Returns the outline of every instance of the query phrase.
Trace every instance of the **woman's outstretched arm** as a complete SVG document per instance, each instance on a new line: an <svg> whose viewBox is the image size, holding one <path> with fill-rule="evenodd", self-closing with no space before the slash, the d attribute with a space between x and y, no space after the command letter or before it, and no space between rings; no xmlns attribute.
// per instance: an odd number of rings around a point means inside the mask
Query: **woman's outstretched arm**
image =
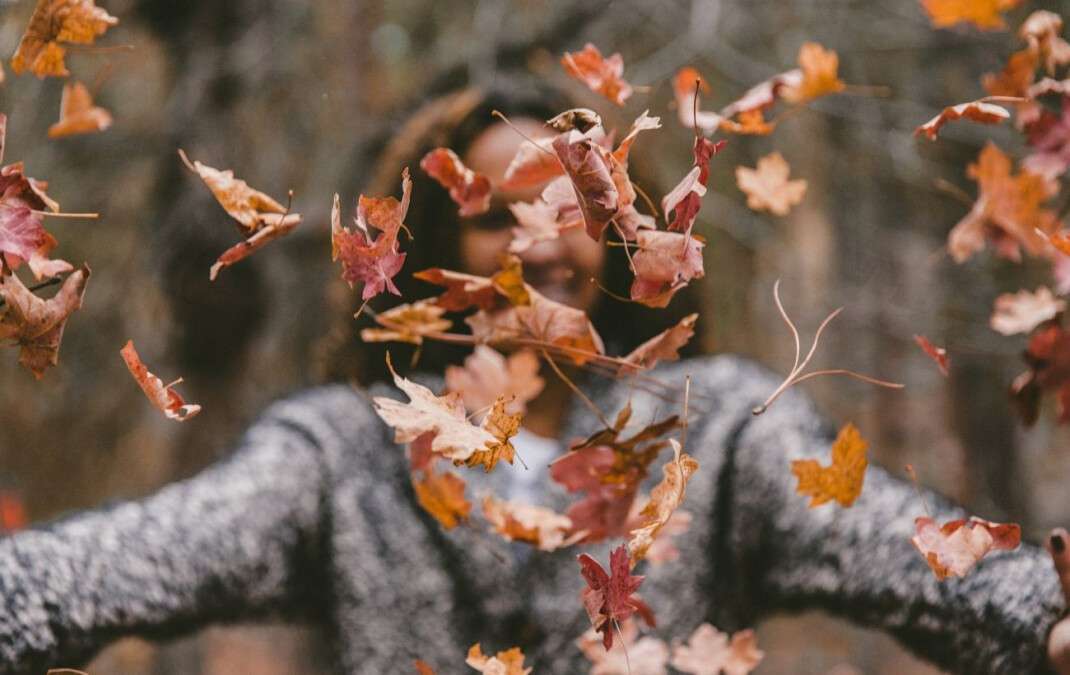
<svg viewBox="0 0 1070 675"><path fill-rule="evenodd" d="M345 434L382 434L381 428L362 399L346 387L331 387L274 405L246 432L232 456L190 479L167 487L148 498L83 513L0 541L0 673L43 672L48 667L76 665L121 635L170 636L203 624L284 610L290 615L314 609L322 602L324 557L323 506L331 455L343 452ZM323 417L332 411L352 413L334 420ZM317 400L323 398L349 398L347 402Z"/></svg>
<svg viewBox="0 0 1070 675"><path fill-rule="evenodd" d="M1017 551L989 555L966 578L938 581L910 541L916 516L925 515L925 508L914 486L871 464L860 499L849 509L830 503L811 510L807 498L796 493L797 482L790 469L791 460L815 457L827 466L834 434L804 395L786 395L761 416L747 419L747 409L760 402L779 382L763 369L737 359L713 368L715 390L728 370L737 370L735 381L749 384L732 388L730 397L738 406L739 421L724 450L727 454L721 466L716 509L717 596L735 605L735 614L751 620L777 610L822 609L858 623L887 630L912 651L951 672L968 674L1047 672L1046 647L1049 631L1064 612L1064 600L1051 558L1043 548L1024 543ZM921 490L934 518L941 522L970 514L928 490Z"/></svg>

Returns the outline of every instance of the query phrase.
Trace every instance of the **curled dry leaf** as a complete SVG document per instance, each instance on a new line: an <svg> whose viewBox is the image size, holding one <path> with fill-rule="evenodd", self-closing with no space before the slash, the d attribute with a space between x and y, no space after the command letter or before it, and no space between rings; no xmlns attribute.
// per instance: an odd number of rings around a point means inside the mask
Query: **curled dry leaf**
<svg viewBox="0 0 1070 675"><path fill-rule="evenodd" d="M652 628L655 624L653 612L643 601L634 595L641 585L644 577L631 574L626 546L622 545L611 551L609 573L593 558L585 553L578 556L582 576L587 584L581 595L584 606L595 630L602 634L603 647L607 650L612 649L614 633L613 624L623 622L637 612Z"/></svg>
<svg viewBox="0 0 1070 675"><path fill-rule="evenodd" d="M239 242L222 253L210 268L209 277L211 281L215 280L222 269L230 266L249 256L269 243L278 239L288 234L295 229L300 222L300 216L296 214L289 214L284 218L266 225L244 240Z"/></svg>
<svg viewBox="0 0 1070 675"><path fill-rule="evenodd" d="M106 109L94 105L88 89L80 82L72 82L64 85L61 101L59 121L49 127L48 134L49 138L57 138L104 131L112 125L112 116Z"/></svg>
<svg viewBox="0 0 1070 675"><path fill-rule="evenodd" d="M463 463L470 467L481 465L487 473L493 470L498 461L504 460L511 465L514 461L516 451L508 440L519 432L522 416L518 414L510 414L505 411L508 401L505 397L498 397L483 420L482 427L491 433L498 442L476 451ZM455 460L455 464L461 464L460 460Z"/></svg>
<svg viewBox="0 0 1070 675"><path fill-rule="evenodd" d="M546 121L546 125L559 132L567 132L574 129L584 134L597 127L602 127L601 117L593 110L586 108L574 108L565 111Z"/></svg>
<svg viewBox="0 0 1070 675"><path fill-rule="evenodd" d="M617 374L625 374L653 368L659 361L673 361L679 359L679 350L685 346L694 335L694 326L698 319L698 314L694 313L685 317L675 325L643 343L624 358L626 364L620 367Z"/></svg>
<svg viewBox="0 0 1070 675"><path fill-rule="evenodd" d="M57 365L59 350L65 325L71 314L80 308L90 274L89 266L84 265L68 276L57 294L46 300L34 295L15 274L0 276L0 295L5 301L6 310L0 318L0 341L11 341L20 348L19 363L33 373L36 379L40 379L48 368Z"/></svg>
<svg viewBox="0 0 1070 675"><path fill-rule="evenodd" d="M623 60L619 52L604 58L599 50L592 43L587 43L583 49L577 52L566 52L561 59L561 63L566 73L584 84L593 91L603 96L617 105L622 105L633 94L633 88L623 77Z"/></svg>
<svg viewBox="0 0 1070 675"><path fill-rule="evenodd" d="M429 268L412 274L414 278L445 287L446 292L434 299L434 303L448 311L463 311L473 306L486 310L492 309L499 303L500 299L491 279L440 268Z"/></svg>
<svg viewBox="0 0 1070 675"><path fill-rule="evenodd" d="M781 94L785 100L794 103L806 103L822 96L841 92L847 87L838 77L838 56L835 51L826 49L817 43L807 42L802 45L798 56L801 78L796 83L796 77L790 77L791 83L784 88Z"/></svg>
<svg viewBox="0 0 1070 675"><path fill-rule="evenodd" d="M604 648L601 639L593 628L586 631L575 643L592 664L590 675L666 675L669 650L664 641L648 636L637 639L638 629L634 620L630 619L620 625L618 635L621 639L608 651Z"/></svg>
<svg viewBox="0 0 1070 675"><path fill-rule="evenodd" d="M393 197L371 198L359 195L354 230L342 226L338 194L334 198L331 217L332 227L332 260L341 259L343 268L342 278L353 288L357 283L363 283L362 299L366 301L386 290L397 296L401 294L392 280L403 266L406 254L399 251L398 234L403 228L411 197L412 183L407 168L402 170L402 198L400 202ZM378 230L379 234L373 240L372 229Z"/></svg>
<svg viewBox="0 0 1070 675"><path fill-rule="evenodd" d="M564 170L552 148L553 138L526 140L521 144L506 170L500 188L508 190L517 190L539 186L563 174Z"/></svg>
<svg viewBox="0 0 1070 675"><path fill-rule="evenodd" d="M181 395L173 387L181 382L181 378L175 382L165 386L161 379L150 372L141 360L131 340L121 349L120 353L131 374L153 406L165 414L167 418L180 422L186 421L197 415L201 410L201 405L187 404Z"/></svg>
<svg viewBox="0 0 1070 675"><path fill-rule="evenodd" d="M543 551L552 551L572 545L583 536L582 533L570 536L573 526L569 518L550 509L543 507L499 500L488 494L483 500L483 513L495 531L507 540L530 543Z"/></svg>
<svg viewBox="0 0 1070 675"><path fill-rule="evenodd" d="M609 154L593 140L577 131L570 131L555 138L551 144L572 184L588 235L596 241L600 240L603 232L620 208L620 195L613 177Z"/></svg>
<svg viewBox="0 0 1070 675"><path fill-rule="evenodd" d="M1030 337L1024 357L1029 369L1015 379L1011 388L1012 399L1026 424L1031 426L1038 418L1041 395L1049 390L1055 393L1058 407L1058 419L1061 424L1070 423L1070 333L1053 320L1039 326Z"/></svg>
<svg viewBox="0 0 1070 675"><path fill-rule="evenodd" d="M920 335L915 335L914 339L916 343L936 364L940 371L945 377L949 375L950 359L945 348L937 347L925 337Z"/></svg>
<svg viewBox="0 0 1070 675"><path fill-rule="evenodd" d="M640 230L637 236L638 251L631 256L635 275L630 291L631 299L650 307L666 307L676 292L687 285L692 280L704 276L702 249L705 244L698 236L664 231Z"/></svg>
<svg viewBox="0 0 1070 675"><path fill-rule="evenodd" d="M667 220L672 216L667 226L670 231L690 233L701 206L701 198L705 195L709 174L709 161L725 146L725 141L713 142L701 137L696 137L693 148L694 165L691 171L662 199L662 208Z"/></svg>
<svg viewBox="0 0 1070 675"><path fill-rule="evenodd" d="M448 531L468 519L472 506L465 498L465 481L452 472L438 472L428 469L421 478L413 477L413 486L418 504L441 524Z"/></svg>
<svg viewBox="0 0 1070 675"><path fill-rule="evenodd" d="M465 359L463 367L447 366L445 373L445 381L447 390L461 395L467 410L473 413L489 408L500 397L507 401L505 411L511 414L523 414L527 402L535 398L544 389L545 381L538 375L540 366L538 356L530 349L519 350L506 357L499 352L485 345L477 345L472 354Z"/></svg>
<svg viewBox="0 0 1070 675"><path fill-rule="evenodd" d="M931 140L935 141L941 128L949 122L962 119L983 124L997 124L1010 118L1010 113L1003 107L980 100L968 102L946 107L937 115L924 124L917 127L914 132L916 136L923 134Z"/></svg>
<svg viewBox="0 0 1070 675"><path fill-rule="evenodd" d="M1058 230L1058 221L1055 212L1040 206L1050 198L1049 186L1045 178L1024 170L1015 175L1011 175L1011 160L990 141L981 152L977 162L969 165L968 176L979 183L979 194L973 208L949 233L948 248L954 260L961 263L985 247L986 241L992 243L997 255L1016 261L1020 260L1022 247L1031 255L1040 255L1045 251L1046 241L1042 235Z"/></svg>
<svg viewBox="0 0 1070 675"><path fill-rule="evenodd" d="M300 214L289 213L287 208L266 194L252 188L243 180L235 178L233 171L216 169L203 164L199 161L191 162L183 150L179 148L178 153L185 166L200 177L226 212L238 223L240 232L244 237L248 237L267 225L301 221Z"/></svg>
<svg viewBox="0 0 1070 675"><path fill-rule="evenodd" d="M508 650L499 652L493 657L483 655L479 642L470 648L467 656L466 664L485 675L528 675L533 668L524 668L524 655L518 647L514 647Z"/></svg>
<svg viewBox="0 0 1070 675"><path fill-rule="evenodd" d="M811 497L809 507L813 508L835 499L842 507L850 507L861 493L866 469L868 463L866 455L868 445L854 425L848 422L840 431L831 449L831 464L827 467L823 467L815 460L796 460L792 462L792 472L798 479L797 493Z"/></svg>
<svg viewBox="0 0 1070 675"><path fill-rule="evenodd" d="M639 514L641 526L631 531L631 536L627 545L632 566L645 558L650 548L661 531L668 523L675 510L682 504L686 494L686 486L691 476L699 467L698 462L685 453L681 453L681 446L674 438L669 440L675 457L663 467L663 479L651 492L649 501Z"/></svg>
<svg viewBox="0 0 1070 675"><path fill-rule="evenodd" d="M779 216L787 215L791 207L801 202L807 189L807 182L803 180L788 180L790 167L778 151L759 159L756 169L740 166L736 168L737 185L748 197L747 204L752 210L759 211L767 210Z"/></svg>
<svg viewBox="0 0 1070 675"><path fill-rule="evenodd" d="M50 76L65 77L69 74L64 61L66 51L62 44L92 44L96 38L118 23L118 19L95 5L94 0L38 0L28 25L11 59L12 70L18 75L28 70L39 78Z"/></svg>
<svg viewBox="0 0 1070 675"><path fill-rule="evenodd" d="M680 552L674 543L673 539L689 531L694 518L690 512L678 509L670 517L646 553L645 560L652 565L659 565L675 561L679 558Z"/></svg>
<svg viewBox="0 0 1070 675"><path fill-rule="evenodd" d="M1047 10L1038 10L1029 15L1019 28L1018 34L1021 39L1027 42L1029 48L1037 53L1043 62L1046 70L1050 74L1054 72L1057 67L1070 63L1070 44L1060 37L1063 27L1063 20L1059 15Z"/></svg>
<svg viewBox="0 0 1070 675"><path fill-rule="evenodd" d="M1039 325L1054 318L1066 310L1066 302L1058 298L1046 287L1038 287L1035 293L1024 289L1014 294L1008 293L1002 294L996 298L990 322L992 329L1004 335L1011 335L1030 332Z"/></svg>
<svg viewBox="0 0 1070 675"><path fill-rule="evenodd" d="M460 216L467 217L479 215L489 210L491 197L491 182L485 175L477 173L466 167L458 156L450 149L439 147L426 154L420 161L420 167L448 191L451 198L458 206Z"/></svg>
<svg viewBox="0 0 1070 675"><path fill-rule="evenodd" d="M950 521L941 526L930 517L919 517L915 519L916 533L911 541L923 556L939 581L951 576L964 577L988 553L995 550L1013 550L1020 545L1021 534L1019 524L999 524L973 517L968 520L960 519Z"/></svg>
<svg viewBox="0 0 1070 675"><path fill-rule="evenodd" d="M757 640L753 630L747 629L733 634L730 641L727 634L720 632L712 624L704 623L694 631L686 644L674 644L671 666L684 673L695 675L747 675L764 659L764 653L757 648Z"/></svg>
<svg viewBox="0 0 1070 675"><path fill-rule="evenodd" d="M361 331L361 339L366 342L381 342L396 341L417 345L421 345L425 336L447 331L453 325L450 320L442 318L447 310L428 300L422 300L412 303L402 304L376 315L374 320L384 328L366 328Z"/></svg>
<svg viewBox="0 0 1070 675"><path fill-rule="evenodd" d="M937 28L946 28L961 23L969 23L982 30L1001 30L1007 27L1001 14L1021 4L1023 0L921 0L933 26Z"/></svg>

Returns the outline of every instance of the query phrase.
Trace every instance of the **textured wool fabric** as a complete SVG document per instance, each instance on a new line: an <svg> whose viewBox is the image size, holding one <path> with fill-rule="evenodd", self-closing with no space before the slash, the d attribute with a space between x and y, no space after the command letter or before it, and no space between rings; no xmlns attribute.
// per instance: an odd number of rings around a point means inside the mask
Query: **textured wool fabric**
<svg viewBox="0 0 1070 675"><path fill-rule="evenodd" d="M582 589L575 548L544 554L485 532L479 519L447 533L415 504L403 450L372 411L369 394L338 385L314 389L275 404L246 432L231 457L146 499L89 511L0 540L0 673L42 673L48 667L77 665L112 639L129 634L166 638L215 622L273 614L320 622L331 635L342 673L411 672L412 658L423 658L441 673L468 672L462 663L468 646L479 641L487 653L519 644L538 673L577 673L588 668L574 641L589 625L577 593ZM775 611L816 608L888 631L915 653L955 673L1043 673L1046 634L1065 608L1048 554L1035 545L989 556L967 578L938 582L909 541L922 508L912 487L871 466L859 501L849 510L830 504L813 510L795 491L789 461L807 456L826 460L834 433L803 395L791 391L759 418L749 412L779 381L750 361L723 356L691 360L658 370L658 378L672 382L693 376L687 450L702 463L689 485L685 508L695 516L689 534L678 538L679 561L638 570L648 576L639 594L656 610L660 638L685 637L704 620L733 631ZM664 402L615 382L594 382L590 387L599 406L613 415L632 395L635 424L671 413ZM518 465L466 471L470 498L510 482L504 472L525 470ZM546 466L530 466L546 504L562 510L572 498L548 480ZM567 440L595 430L595 417L578 405L561 437ZM964 511L931 494L926 497L939 520L964 516ZM582 547L607 565L610 544ZM664 458L656 463L650 482L657 482ZM372 393L402 398L385 386Z"/></svg>

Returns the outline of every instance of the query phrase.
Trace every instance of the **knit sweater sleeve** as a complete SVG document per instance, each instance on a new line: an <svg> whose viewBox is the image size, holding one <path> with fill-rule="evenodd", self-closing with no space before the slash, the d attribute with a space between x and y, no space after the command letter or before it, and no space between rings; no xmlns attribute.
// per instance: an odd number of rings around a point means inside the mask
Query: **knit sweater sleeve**
<svg viewBox="0 0 1070 675"><path fill-rule="evenodd" d="M1013 552L989 554L967 577L938 581L911 542L916 516L925 515L926 507L912 485L871 464L866 473L863 493L850 509L831 503L808 509L808 498L796 493L796 480L790 469L791 459L814 458L827 466L834 434L804 395L793 393L777 401L765 414L748 420L749 409L776 386L777 380L758 367L739 359L731 396L737 401L735 434L724 450L727 454L721 469L714 528L722 565L718 565L719 585L730 584L720 595L736 603L737 615L751 620L774 611L821 609L859 623L888 631L910 650L950 672L975 675L1046 672L1047 633L1064 612L1064 602L1050 557L1041 547L1026 543ZM963 509L927 490L921 492L938 522L969 516Z"/></svg>
<svg viewBox="0 0 1070 675"><path fill-rule="evenodd" d="M322 602L323 584L314 583L324 565L324 487L332 453L340 452L346 434L382 434L381 425L373 422L369 407L345 387L334 387L304 396L327 400L289 400L273 406L245 434L232 456L192 478L169 486L145 499L84 512L37 529L20 532L0 542L0 673L42 672L49 667L77 665L110 641L123 635L172 636L211 621L246 618L277 610L296 616Z"/></svg>

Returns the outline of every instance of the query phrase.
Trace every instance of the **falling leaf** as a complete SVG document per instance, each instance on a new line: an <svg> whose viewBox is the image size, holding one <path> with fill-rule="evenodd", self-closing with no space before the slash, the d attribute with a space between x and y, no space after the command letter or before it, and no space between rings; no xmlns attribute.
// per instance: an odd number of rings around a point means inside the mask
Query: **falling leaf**
<svg viewBox="0 0 1070 675"><path fill-rule="evenodd" d="M506 254L501 258L499 271L492 275L491 282L494 289L514 307L531 306L531 295L528 290L528 286L524 283L522 264L518 256L511 254Z"/></svg>
<svg viewBox="0 0 1070 675"><path fill-rule="evenodd" d="M420 161L420 167L448 191L451 198L459 207L459 216L466 217L479 215L489 210L491 197L491 183L485 175L474 172L466 167L458 156L450 149L439 147L426 154Z"/></svg>
<svg viewBox="0 0 1070 675"><path fill-rule="evenodd" d="M435 672L431 666L425 662L418 659L414 661L414 666L417 672L417 675L435 675Z"/></svg>
<svg viewBox="0 0 1070 675"><path fill-rule="evenodd" d="M485 675L528 675L533 668L524 668L524 655L518 647L514 647L508 650L499 652L493 657L484 656L481 651L480 643L476 643L470 649L467 656L466 664Z"/></svg>
<svg viewBox="0 0 1070 675"><path fill-rule="evenodd" d="M1027 48L1011 55L1002 71L998 74L988 73L982 79L982 83L986 91L993 96L1025 97L1035 79L1035 72L1038 65L1039 56L1036 50Z"/></svg>
<svg viewBox="0 0 1070 675"><path fill-rule="evenodd" d="M676 561L679 557L680 553L673 540L689 531L693 520L692 514L686 511L677 509L670 517L646 553L645 560L654 566Z"/></svg>
<svg viewBox="0 0 1070 675"><path fill-rule="evenodd" d="M499 461L505 461L509 464L513 464L515 451L508 439L516 435L519 431L522 416L518 414L509 414L506 410L508 400L500 395L495 401L490 410L484 418L481 427L491 433L498 441L472 453L463 463L470 467L482 465L486 473L492 471ZM455 460L455 464L460 464L461 460Z"/></svg>
<svg viewBox="0 0 1070 675"><path fill-rule="evenodd" d="M198 161L190 161L182 149L177 152L187 168L198 175L209 189L223 208L239 225L239 231L243 236L248 237L267 225L301 221L300 214L291 213L281 204L269 196L252 188L243 180L235 178L232 170L219 170L205 165Z"/></svg>
<svg viewBox="0 0 1070 675"><path fill-rule="evenodd" d="M64 77L70 75L64 62L65 50L61 43L90 45L110 27L118 24L118 19L108 14L104 9L96 7L93 0L38 0L28 25L11 59L12 70L19 76L27 69L39 78L50 76Z"/></svg>
<svg viewBox="0 0 1070 675"><path fill-rule="evenodd" d="M331 217L332 227L332 260L341 259L343 268L342 278L352 287L358 283L363 283L362 299L366 301L385 291L400 295L393 279L402 267L406 254L399 251L398 234L403 227L410 201L412 182L405 168L402 172L402 198L400 202L392 196L383 198L359 197L354 230L342 226L338 194L334 198ZM372 228L380 232L373 241Z"/></svg>
<svg viewBox="0 0 1070 675"><path fill-rule="evenodd" d="M669 521L674 511L682 504L686 494L686 486L691 476L699 467L698 462L685 453L681 454L681 445L674 439L668 440L674 452L674 458L663 467L663 479L651 492L649 501L639 514L642 525L632 531L627 546L633 566L645 557L661 530Z"/></svg>
<svg viewBox="0 0 1070 675"><path fill-rule="evenodd" d="M1036 232L1049 233L1058 230L1058 221L1054 212L1041 206L1051 195L1046 181L1041 177L1024 170L1015 175L1011 175L1011 160L992 143L987 143L976 161L968 166L968 176L979 183L979 193L973 209L949 232L948 249L953 259L960 263L984 248L986 241L991 241L998 256L1017 261L1021 256L1021 247L1034 256L1045 251L1046 241Z"/></svg>
<svg viewBox="0 0 1070 675"><path fill-rule="evenodd" d="M1011 389L1012 400L1017 404L1019 412L1027 425L1032 425L1038 417L1041 394L1048 389L1055 393L1058 406L1058 419L1061 424L1070 423L1070 333L1053 320L1039 326L1030 337L1024 357L1029 369L1014 380Z"/></svg>
<svg viewBox="0 0 1070 675"><path fill-rule="evenodd" d="M609 573L593 558L585 553L578 556L582 576L587 584L581 595L584 606L594 629L603 635L603 646L607 651L613 647L614 623L621 623L637 612L652 628L655 624L653 612L644 602L634 595L643 582L644 576L631 575L627 550L622 544L611 552Z"/></svg>
<svg viewBox="0 0 1070 675"><path fill-rule="evenodd" d="M474 306L486 310L495 308L500 303L500 298L490 278L477 276L438 268L430 268L413 273L413 278L437 285L446 287L446 291L434 300L435 304L448 311L462 311Z"/></svg>
<svg viewBox="0 0 1070 675"><path fill-rule="evenodd" d="M574 129L584 134L597 127L602 127L601 117L593 110L586 108L574 108L565 111L546 121L547 126L559 132L566 132Z"/></svg>
<svg viewBox="0 0 1070 675"><path fill-rule="evenodd" d="M949 122L962 119L984 124L997 124L1010 118L1010 113L1004 108L981 100L977 100L943 108L940 113L924 124L915 129L915 135L925 134L929 139L935 141L941 128Z"/></svg>
<svg viewBox="0 0 1070 675"><path fill-rule="evenodd" d="M801 72L801 82L785 87L781 95L785 100L794 103L805 103L826 95L839 93L847 87L838 77L838 57L835 51L825 49L818 43L808 42L802 45L798 57L798 62Z"/></svg>
<svg viewBox="0 0 1070 675"><path fill-rule="evenodd" d="M454 528L460 523L468 519L472 506L465 498L465 481L452 472L437 473L429 470L422 478L413 480L413 486L419 505L439 522L447 530Z"/></svg>
<svg viewBox="0 0 1070 675"><path fill-rule="evenodd" d="M29 521L24 501L18 493L8 490L0 490L0 534L12 532L23 529L28 525Z"/></svg>
<svg viewBox="0 0 1070 675"><path fill-rule="evenodd" d="M679 350L685 346L694 335L694 326L698 319L698 314L694 313L685 317L675 325L645 342L623 358L627 365L622 365L618 372L624 374L652 368L660 361L673 361L679 359Z"/></svg>
<svg viewBox="0 0 1070 675"><path fill-rule="evenodd" d="M1026 289L1014 294L1008 293L998 296L994 303L994 309L990 321L992 329L1004 335L1011 335L1030 332L1039 325L1054 318L1066 310L1066 302L1058 298L1047 287L1039 287L1034 294Z"/></svg>
<svg viewBox="0 0 1070 675"><path fill-rule="evenodd" d="M552 146L573 186L588 235L595 241L599 241L605 228L617 213L620 205L618 189L611 172L610 155L598 144L575 130L555 137Z"/></svg>
<svg viewBox="0 0 1070 675"><path fill-rule="evenodd" d="M677 71L673 80L673 89L679 120L682 126L689 129L697 128L708 135L718 129L722 121L722 117L717 113L701 110L697 99L702 92L709 93L710 87L708 83L694 67L684 67Z"/></svg>
<svg viewBox="0 0 1070 675"><path fill-rule="evenodd" d="M567 74L581 82L593 91L603 96L617 105L622 105L633 93L632 86L623 79L623 59L618 52L604 59L599 50L591 43L587 43L580 52L566 52L560 61Z"/></svg>
<svg viewBox="0 0 1070 675"><path fill-rule="evenodd" d="M491 426L500 423L489 414L480 428L467 421L464 406L458 394L451 394L441 397L434 395L428 388L401 377L393 370L388 358L388 363L396 386L408 396L410 401L406 403L385 397L374 397L373 403L377 413L385 422L395 430L395 442L408 443L425 434L435 434L431 443L431 450L456 462L466 462L477 452L506 452L511 456L513 451L508 437L516 433L495 435L494 431L508 431Z"/></svg>
<svg viewBox="0 0 1070 675"><path fill-rule="evenodd" d="M210 280L214 281L222 269L230 266L242 260L271 242L285 236L295 229L300 222L300 216L296 214L290 214L293 218L289 216L285 218L262 227L246 239L236 244L222 253L211 267L209 273Z"/></svg>
<svg viewBox="0 0 1070 675"><path fill-rule="evenodd" d="M746 675L756 668L764 657L764 652L758 649L756 637L753 630L747 629L733 634L730 642L728 635L719 631L710 624L704 623L694 631L686 644L674 644L671 666L684 673L695 675Z"/></svg>
<svg viewBox="0 0 1070 675"><path fill-rule="evenodd" d="M531 203L521 202L510 204L508 208L516 219L519 226L512 228L513 238L508 249L510 253L521 254L540 242L556 240L564 229L584 224L582 219L561 219L562 210L559 206L548 203L540 198Z"/></svg>
<svg viewBox="0 0 1070 675"><path fill-rule="evenodd" d="M46 300L35 295L27 289L15 274L0 277L0 296L6 301L6 310L0 318L0 341L11 341L20 347L19 363L33 373L36 379L40 379L48 368L57 365L59 350L65 325L71 314L80 308L90 274L88 266L84 265L67 277L56 295Z"/></svg>
<svg viewBox="0 0 1070 675"><path fill-rule="evenodd" d="M650 307L665 307L677 291L684 287L692 280L704 276L702 253L704 243L698 236L671 232L644 230L638 232L637 240L638 250L633 254L632 259L635 276L630 291L631 299Z"/></svg>
<svg viewBox="0 0 1070 675"><path fill-rule="evenodd" d="M925 336L915 335L914 339L916 343L937 365L940 371L945 377L949 375L950 359L945 348L938 347L931 343Z"/></svg>
<svg viewBox="0 0 1070 675"><path fill-rule="evenodd" d="M120 353L131 374L153 406L165 414L167 418L180 422L186 421L197 415L201 410L201 406L194 404L186 404L184 398L173 389L182 379L165 386L161 379L150 372L141 360L131 340L121 349Z"/></svg>
<svg viewBox="0 0 1070 675"><path fill-rule="evenodd" d="M506 356L486 345L477 345L472 354L465 359L463 367L447 366L445 373L445 381L447 390L461 395L467 410L473 413L490 408L496 399L503 398L507 401L505 411L511 414L521 414L525 411L526 403L534 399L544 389L545 381L538 375L540 366L538 356L530 349L521 350Z"/></svg>
<svg viewBox="0 0 1070 675"><path fill-rule="evenodd" d="M376 315L374 320L384 328L366 328L361 331L361 339L366 342L378 342L395 341L421 345L425 336L447 331L453 325L450 320L442 318L446 310L431 301L422 300L409 304L402 304Z"/></svg>
<svg viewBox="0 0 1070 675"><path fill-rule="evenodd" d="M970 23L982 30L1003 30L1006 26L1001 14L1019 5L1024 0L921 0L921 4L929 16L933 26L937 28L946 28L961 23Z"/></svg>
<svg viewBox="0 0 1070 675"><path fill-rule="evenodd" d="M50 126L48 133L49 138L57 138L104 131L112 125L112 116L108 111L101 107L94 105L88 89L80 82L64 84L60 108L60 118L58 122Z"/></svg>
<svg viewBox="0 0 1070 675"><path fill-rule="evenodd" d="M564 170L552 148L553 138L541 138L522 142L506 170L500 188L507 190L519 190L539 186L563 174Z"/></svg>
<svg viewBox="0 0 1070 675"><path fill-rule="evenodd" d="M568 537L573 527L569 518L548 508L500 500L488 494L483 500L483 513L495 531L507 540L526 542L531 544L543 551L551 551L570 546L583 535Z"/></svg>
<svg viewBox="0 0 1070 675"><path fill-rule="evenodd" d="M622 639L607 651L602 644L602 639L593 628L586 631L575 643L592 664L590 675L666 675L669 656L668 646L661 640L647 636L638 639L638 629L633 620L629 619L620 625L619 635Z"/></svg>
<svg viewBox="0 0 1070 675"><path fill-rule="evenodd" d="M939 581L951 576L964 577L988 553L995 550L1013 550L1019 546L1021 535L1019 524L999 524L973 517L968 520L960 519L950 521L940 526L930 517L919 517L915 519L916 533L911 541L923 556Z"/></svg>
<svg viewBox="0 0 1070 675"><path fill-rule="evenodd" d="M797 493L811 497L809 507L814 508L832 500L837 501L842 507L850 507L861 493L867 464L866 452L868 445L853 424L847 423L840 431L831 449L831 464L827 467L822 467L815 459L797 460L792 462L792 472L798 479Z"/></svg>
<svg viewBox="0 0 1070 675"><path fill-rule="evenodd" d="M55 245L55 239L43 228L41 211L59 212L59 204L46 195L47 183L25 176L21 162L0 167L0 255L10 269L15 270L24 262L33 262L31 269L39 279L49 272L56 273L71 269L69 264L58 261L65 269L44 269L48 253ZM3 158L3 151L6 134L6 116L0 113L0 162Z"/></svg>
<svg viewBox="0 0 1070 675"><path fill-rule="evenodd" d="M1070 256L1070 232L1061 231L1050 234L1051 235L1045 234L1044 236L1055 249L1066 256Z"/></svg>
<svg viewBox="0 0 1070 675"><path fill-rule="evenodd" d="M662 209L667 219L672 215L672 219L668 223L668 230L689 234L701 207L701 198L705 195L709 174L709 161L725 146L725 141L713 142L701 137L696 137L693 148L694 165L691 171L662 199Z"/></svg>
<svg viewBox="0 0 1070 675"><path fill-rule="evenodd" d="M1019 28L1018 36L1028 43L1030 49L1036 52L1043 61L1046 71L1050 74L1054 72L1057 67L1070 63L1070 44L1060 37L1063 27L1063 20L1058 14L1045 10L1038 10L1029 15Z"/></svg>
<svg viewBox="0 0 1070 675"><path fill-rule="evenodd" d="M778 151L759 159L756 169L740 166L736 168L737 185L748 197L747 206L753 210L758 211L767 210L779 216L787 215L793 205L800 203L805 195L807 184L805 180L787 180L791 169Z"/></svg>

